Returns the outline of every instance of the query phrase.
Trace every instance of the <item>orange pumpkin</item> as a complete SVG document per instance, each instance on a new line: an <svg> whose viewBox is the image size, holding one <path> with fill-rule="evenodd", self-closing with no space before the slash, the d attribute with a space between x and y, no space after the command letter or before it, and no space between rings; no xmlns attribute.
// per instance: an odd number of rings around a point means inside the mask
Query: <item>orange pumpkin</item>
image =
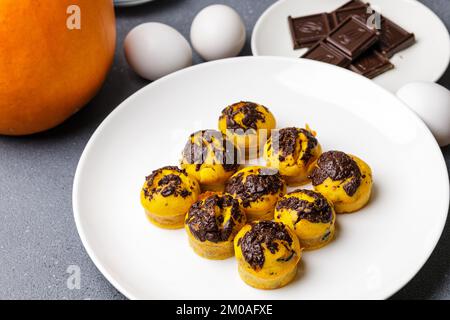
<svg viewBox="0 0 450 320"><path fill-rule="evenodd" d="M60 124L84 106L96 93L102 85L113 60L116 36L113 0L0 0L0 134L9 135L26 135L46 130Z"/></svg>

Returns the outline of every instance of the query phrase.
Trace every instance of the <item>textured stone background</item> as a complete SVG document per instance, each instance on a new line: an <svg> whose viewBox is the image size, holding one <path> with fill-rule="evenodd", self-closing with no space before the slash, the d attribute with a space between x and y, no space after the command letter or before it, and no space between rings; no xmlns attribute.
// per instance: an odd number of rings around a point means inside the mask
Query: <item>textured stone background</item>
<svg viewBox="0 0 450 320"><path fill-rule="evenodd" d="M246 23L249 37L256 20L267 7L276 0L158 0L152 3L133 8L117 9L118 41L115 63L101 92L85 109L61 126L49 132L31 137L17 138L0 137L0 299L125 299L108 282L95 267L83 248L74 224L71 199L73 177L79 157L90 136L103 119L126 98L148 83L129 70L122 51L122 43L126 33L141 22L158 21L172 25L188 37L190 25L196 13L205 6L214 3L224 3L233 6L243 17ZM448 222L442 237L432 256L415 278L393 298L450 299L450 226ZM422 0L446 22L447 28L450 28L450 2L446 0ZM81 290L69 290L66 286L67 275L66 270L69 265L78 265L82 269ZM439 82L450 89L450 71ZM443 149L448 167L450 167L450 147ZM251 55L248 41L242 55ZM195 63L201 62L199 57L195 56Z"/></svg>

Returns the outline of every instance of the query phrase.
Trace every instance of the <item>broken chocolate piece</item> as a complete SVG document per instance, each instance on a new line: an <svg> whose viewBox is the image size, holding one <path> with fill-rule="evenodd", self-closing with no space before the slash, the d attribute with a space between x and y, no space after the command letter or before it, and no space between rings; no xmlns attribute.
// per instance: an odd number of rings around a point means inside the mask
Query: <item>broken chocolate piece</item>
<svg viewBox="0 0 450 320"><path fill-rule="evenodd" d="M349 17L354 16L358 18L363 22L367 22L372 13L368 6L358 6L360 7L355 7L342 9L334 11L331 15L332 19L334 25L337 26Z"/></svg>
<svg viewBox="0 0 450 320"><path fill-rule="evenodd" d="M319 42L301 57L304 58L319 61L331 64L342 67L347 67L351 62L351 60L333 46L328 44L324 42Z"/></svg>
<svg viewBox="0 0 450 320"><path fill-rule="evenodd" d="M379 37L377 31L369 27L362 21L355 17L351 16L344 21L330 33L325 41L332 44L346 55L351 60L355 59L370 48L377 42Z"/></svg>
<svg viewBox="0 0 450 320"><path fill-rule="evenodd" d="M369 6L369 4L359 0L351 0L348 2L336 9L337 12L337 10L346 9L351 9L361 7L365 7Z"/></svg>
<svg viewBox="0 0 450 320"><path fill-rule="evenodd" d="M394 65L382 54L375 50L370 50L369 52L365 53L357 59L350 65L349 69L353 71L370 79L372 79L394 68Z"/></svg>
<svg viewBox="0 0 450 320"><path fill-rule="evenodd" d="M324 39L331 30L331 26L329 17L327 13L320 13L322 14L311 15L302 17L294 18L290 16L288 18L292 38L294 45L294 49L309 47L313 46L314 44L323 39Z"/></svg>
<svg viewBox="0 0 450 320"><path fill-rule="evenodd" d="M395 54L411 46L415 43L415 37L413 33L410 33L392 21L382 16L381 25L381 29L380 38L378 46L379 51L384 55L389 58L390 58Z"/></svg>

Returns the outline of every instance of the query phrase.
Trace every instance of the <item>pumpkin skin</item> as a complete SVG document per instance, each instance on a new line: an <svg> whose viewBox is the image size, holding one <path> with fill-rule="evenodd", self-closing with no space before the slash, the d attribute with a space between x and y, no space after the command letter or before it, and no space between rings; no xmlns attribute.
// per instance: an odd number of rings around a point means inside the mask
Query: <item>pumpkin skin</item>
<svg viewBox="0 0 450 320"><path fill-rule="evenodd" d="M56 1L40 0L0 0L0 135L25 135L40 132L57 126L83 107L97 92L103 83L113 60L116 40L115 18L113 0L60 0ZM76 5L80 8L81 18L81 29L70 30L67 26L67 21L72 16L67 7L72 5Z"/></svg>

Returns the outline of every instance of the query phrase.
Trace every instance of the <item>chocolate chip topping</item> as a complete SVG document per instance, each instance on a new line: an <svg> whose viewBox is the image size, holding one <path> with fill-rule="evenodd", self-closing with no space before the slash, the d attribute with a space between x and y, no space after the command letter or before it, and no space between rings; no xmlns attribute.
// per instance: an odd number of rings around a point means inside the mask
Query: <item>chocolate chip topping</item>
<svg viewBox="0 0 450 320"><path fill-rule="evenodd" d="M296 254L290 247L293 241L284 224L271 221L261 221L257 223L253 223L251 228L243 237L239 239L237 245L241 247L242 253L245 260L255 271L263 267L265 260L263 244L274 255L279 249L279 243L275 242L276 240L284 242L283 245L289 250L291 250L290 254L285 258L280 259L280 261L288 261Z"/></svg>
<svg viewBox="0 0 450 320"><path fill-rule="evenodd" d="M288 194L288 195L296 193L301 192L309 196L315 200L312 202L307 201L294 196L284 198L279 201L276 208L278 210L286 209L293 210L297 212L297 219L294 223L294 227L299 221L304 219L310 222L315 223L328 223L333 220L332 209L325 197L319 193L309 190L296 190Z"/></svg>
<svg viewBox="0 0 450 320"><path fill-rule="evenodd" d="M278 171L267 168L260 168L255 172L246 176L245 181L244 180L244 173L239 173L231 177L227 182L225 186L225 192L229 193L238 197L242 202L243 207L249 207L251 203L260 199L266 195L272 194L272 195L276 194L282 190L284 183Z"/></svg>
<svg viewBox="0 0 450 320"><path fill-rule="evenodd" d="M211 147L215 158L215 163L222 165L225 171L230 172L236 171L239 167L240 159L240 155L238 150L233 143L224 136L221 132L213 130L203 130L192 134L183 151L183 159L189 164L196 164L196 170L199 171L202 165L206 160ZM213 140L221 141L221 146L219 149L213 142Z"/></svg>
<svg viewBox="0 0 450 320"><path fill-rule="evenodd" d="M343 152L337 151L329 151L322 154L317 161L317 165L313 170L310 177L312 181L313 187L322 184L327 178L331 178L334 181L343 181L351 178L351 180L344 184L343 188L347 195L352 196L354 195L361 183L361 172L357 164L353 159Z"/></svg>
<svg viewBox="0 0 450 320"><path fill-rule="evenodd" d="M294 154L296 149L297 143L301 133L305 135L307 139L307 146L300 160L307 162L311 159L312 155L312 151L318 144L317 140L309 130L292 127L288 128L284 128L276 131L272 134L272 141L273 151L275 154L279 154L279 161L284 161L287 156ZM274 143L274 141L278 141L278 143Z"/></svg>
<svg viewBox="0 0 450 320"><path fill-rule="evenodd" d="M226 117L227 129L236 130L244 130L252 129L257 130L257 122L260 121L264 123L266 120L264 114L258 110L258 104L251 102L240 102L227 107L222 111L221 119ZM235 118L239 113L244 115L241 121L242 125L235 120ZM237 108L235 108L239 105L243 105ZM268 111L266 107L263 108Z"/></svg>
<svg viewBox="0 0 450 320"><path fill-rule="evenodd" d="M159 169L152 171L152 173L148 176L146 177L147 185L151 186L153 183L156 176L161 173L165 170L175 171L182 174L187 175L186 171L179 168L175 166L166 166Z"/></svg>
<svg viewBox="0 0 450 320"><path fill-rule="evenodd" d="M164 176L158 181L156 189L153 185L155 178L165 170L169 170L177 172L180 174L187 176L186 171L174 166L167 166L153 171L151 175L146 177L146 184L143 190L145 196L151 200L154 194L160 194L164 197L168 197L174 195L175 197L180 196L185 198L193 193L182 186L182 181L179 175L173 173Z"/></svg>
<svg viewBox="0 0 450 320"><path fill-rule="evenodd" d="M186 222L193 236L200 241L210 241L216 243L223 241L227 241L235 230L233 230L236 224L235 221L242 222L243 216L240 210L238 202L234 198L229 195L213 195L201 201L194 203L189 210ZM216 208L223 210L231 206L231 218L223 224L225 218L221 215L216 218Z"/></svg>
<svg viewBox="0 0 450 320"><path fill-rule="evenodd" d="M181 178L178 176L174 174L164 176L158 183L158 186L163 187L161 194L162 196L167 197L175 193L177 188L180 186L181 182Z"/></svg>

